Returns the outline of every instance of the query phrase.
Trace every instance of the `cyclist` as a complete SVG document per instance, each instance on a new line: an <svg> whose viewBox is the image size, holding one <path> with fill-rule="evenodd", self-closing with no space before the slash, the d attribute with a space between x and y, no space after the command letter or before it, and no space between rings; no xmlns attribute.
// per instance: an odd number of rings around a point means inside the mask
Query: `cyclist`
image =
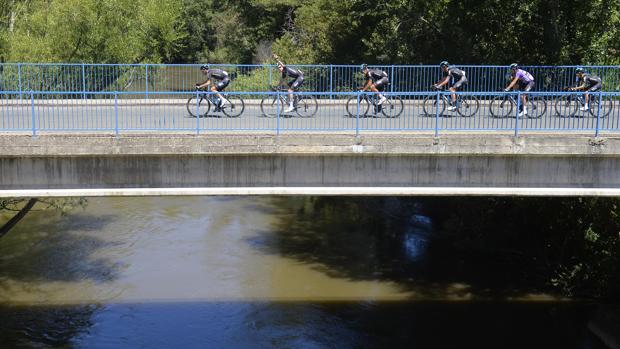
<svg viewBox="0 0 620 349"><path fill-rule="evenodd" d="M512 89L518 84L517 89L527 92L531 91L535 85L534 81L534 77L528 72L521 69L517 63L512 63L510 66L512 80L508 86L503 90L506 92L510 91ZM523 93L522 98L521 109L519 113L519 117L526 116L527 114L527 95Z"/></svg>
<svg viewBox="0 0 620 349"><path fill-rule="evenodd" d="M284 112L290 112L294 111L296 107L293 92L297 91L302 84L303 84L304 78L303 72L300 70L291 68L285 65L278 56L274 54L273 57L276 59L278 68L282 74L278 85L284 85L287 77L294 79L287 83L288 86L289 106Z"/></svg>
<svg viewBox="0 0 620 349"><path fill-rule="evenodd" d="M365 91L370 90L375 93L379 96L379 100L377 105L381 105L386 101L386 97L381 94L389 82L388 75L386 72L378 69L369 69L367 64L362 64L361 68L364 74L364 78L367 79L365 85L361 89L361 91Z"/></svg>
<svg viewBox="0 0 620 349"><path fill-rule="evenodd" d="M220 100L221 101L220 106L221 108L230 102L220 94L229 84L230 82L227 72L223 70L219 69L213 69L209 68L208 64L203 64L200 68L201 72L205 75L207 80L202 83L196 83L196 89L201 89L211 85L211 91L215 93Z"/></svg>
<svg viewBox="0 0 620 349"><path fill-rule="evenodd" d="M575 70L577 78L577 83L580 83L580 85L569 89L570 91L574 91L585 90L585 105L579 109L582 111L589 111L589 92L595 92L601 90L602 86L602 81L600 77L586 73L584 69L579 67Z"/></svg>
<svg viewBox="0 0 620 349"><path fill-rule="evenodd" d="M447 61L440 62L440 68L442 71L443 75L442 79L435 83L433 87L439 89L443 86L449 84L449 91L452 91L450 105L448 108L448 111L453 111L457 109L456 103L457 97L455 92L462 89L468 81L465 72L462 70L450 65Z"/></svg>

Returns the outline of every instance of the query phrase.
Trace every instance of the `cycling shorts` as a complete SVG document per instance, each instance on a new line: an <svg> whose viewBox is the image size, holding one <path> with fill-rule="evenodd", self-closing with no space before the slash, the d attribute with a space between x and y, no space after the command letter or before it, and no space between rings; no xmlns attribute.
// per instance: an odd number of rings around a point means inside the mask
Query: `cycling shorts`
<svg viewBox="0 0 620 349"><path fill-rule="evenodd" d="M522 83L524 82L519 81L519 89L523 91L528 92L532 90L535 85L534 81L531 81L527 83Z"/></svg>
<svg viewBox="0 0 620 349"><path fill-rule="evenodd" d="M587 92L595 92L601 90L602 86L602 84L603 83L599 82L587 88L586 89Z"/></svg>
<svg viewBox="0 0 620 349"><path fill-rule="evenodd" d="M296 79L289 82L288 85L291 89L296 90L303 84L304 80L304 79L303 75L301 75L296 78Z"/></svg>
<svg viewBox="0 0 620 349"><path fill-rule="evenodd" d="M384 77L374 82L375 87L380 91L383 91L386 86L388 85L389 81L388 77Z"/></svg>
<svg viewBox="0 0 620 349"><path fill-rule="evenodd" d="M462 76L460 80L453 84L452 85L451 87L458 90L464 88L464 85L467 84L468 81L466 77L464 76Z"/></svg>
<svg viewBox="0 0 620 349"><path fill-rule="evenodd" d="M218 82L215 86L217 91L220 92L226 88L229 84L230 82L231 81L227 78Z"/></svg>

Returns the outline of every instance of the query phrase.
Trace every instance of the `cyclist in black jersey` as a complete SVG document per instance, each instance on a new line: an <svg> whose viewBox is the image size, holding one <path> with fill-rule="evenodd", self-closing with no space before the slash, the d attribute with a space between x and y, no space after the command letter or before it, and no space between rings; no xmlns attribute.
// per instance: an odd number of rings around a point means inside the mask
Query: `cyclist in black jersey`
<svg viewBox="0 0 620 349"><path fill-rule="evenodd" d="M278 68L281 73L281 77L278 85L284 85L286 81L287 77L292 78L287 84L288 85L289 107L283 112L290 112L294 111L296 107L293 92L297 91L302 84L303 84L304 78L303 72L300 70L291 68L285 65L278 56L274 54L273 57L276 59Z"/></svg>
<svg viewBox="0 0 620 349"><path fill-rule="evenodd" d="M450 106L448 107L448 111L453 111L457 109L456 103L457 97L455 92L462 89L468 81L465 72L462 70L450 65L447 61L440 62L440 68L444 76L433 86L438 89L445 85L448 85L448 90L452 92L451 97Z"/></svg>
<svg viewBox="0 0 620 349"><path fill-rule="evenodd" d="M208 64L203 64L200 68L201 72L206 76L206 80L202 83L197 83L195 88L199 89L204 88L211 85L211 91L217 95L221 102L219 107L223 107L230 102L219 93L222 91L229 85L230 81L228 77L228 73L226 71L219 69L210 69Z"/></svg>
<svg viewBox="0 0 620 349"><path fill-rule="evenodd" d="M577 82L581 84L570 89L570 91L576 91L585 90L585 105L579 109L582 111L589 111L589 92L595 92L601 90L602 86L602 81L600 77L586 73L583 68L576 68Z"/></svg>
<svg viewBox="0 0 620 349"><path fill-rule="evenodd" d="M386 101L386 97L381 94L389 82L388 75L387 73L381 70L377 69L369 69L367 64L362 64L361 68L364 74L364 78L367 79L365 85L360 89L363 91L370 90L378 94L379 98L377 105L381 105Z"/></svg>

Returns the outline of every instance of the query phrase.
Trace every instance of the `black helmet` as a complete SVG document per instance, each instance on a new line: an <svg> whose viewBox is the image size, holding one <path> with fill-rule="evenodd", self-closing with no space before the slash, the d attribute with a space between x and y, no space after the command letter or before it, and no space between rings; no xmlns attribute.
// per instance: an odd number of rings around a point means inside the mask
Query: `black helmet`
<svg viewBox="0 0 620 349"><path fill-rule="evenodd" d="M201 64L200 70L208 70L209 68L208 64L203 64L202 66Z"/></svg>
<svg viewBox="0 0 620 349"><path fill-rule="evenodd" d="M368 65L364 63L365 64L361 64L361 70L363 71L367 69L368 67Z"/></svg>
<svg viewBox="0 0 620 349"><path fill-rule="evenodd" d="M449 68L449 62L447 61L443 61L440 63L440 67L448 66Z"/></svg>
<svg viewBox="0 0 620 349"><path fill-rule="evenodd" d="M575 69L575 73L577 74L581 74L585 73L585 72L584 68L579 67Z"/></svg>
<svg viewBox="0 0 620 349"><path fill-rule="evenodd" d="M510 65L510 69L518 69L519 67L517 63L513 63Z"/></svg>

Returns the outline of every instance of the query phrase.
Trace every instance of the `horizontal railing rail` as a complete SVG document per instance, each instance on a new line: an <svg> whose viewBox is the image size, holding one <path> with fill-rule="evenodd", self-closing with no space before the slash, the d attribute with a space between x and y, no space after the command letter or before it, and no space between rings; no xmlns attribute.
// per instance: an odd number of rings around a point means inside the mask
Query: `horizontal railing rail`
<svg viewBox="0 0 620 349"><path fill-rule="evenodd" d="M589 100L586 107L584 92L529 92L525 94L525 108L523 92L486 91L453 93L444 91L383 92L386 100L381 102L377 93L356 91L338 92L295 92L291 100L288 91L227 91L223 93L228 103L223 103L214 92L154 91L146 98L143 91L81 91L11 90L0 92L0 132L18 132L36 135L40 133L99 132L116 134L142 132L169 132L200 133L225 131L229 132L350 132L405 131L426 132L436 135L448 132L499 132L517 135L523 132L585 133L597 136L603 133L616 133L620 131L620 92L589 92Z"/></svg>

